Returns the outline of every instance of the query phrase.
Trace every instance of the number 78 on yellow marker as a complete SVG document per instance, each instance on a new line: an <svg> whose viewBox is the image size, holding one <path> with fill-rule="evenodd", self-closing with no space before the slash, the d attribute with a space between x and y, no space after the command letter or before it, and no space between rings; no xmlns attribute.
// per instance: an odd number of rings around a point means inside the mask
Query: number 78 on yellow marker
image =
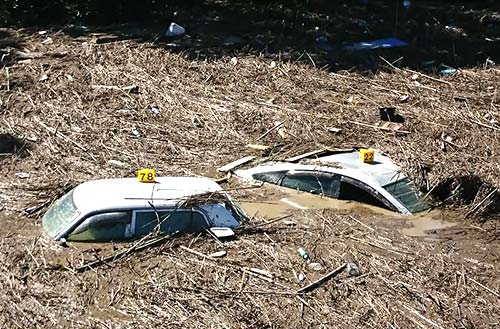
<svg viewBox="0 0 500 329"><path fill-rule="evenodd" d="M142 169L138 171L137 176L137 177L140 182L147 183L151 183L155 182L156 177L156 173L155 170L146 168L147 169Z"/></svg>

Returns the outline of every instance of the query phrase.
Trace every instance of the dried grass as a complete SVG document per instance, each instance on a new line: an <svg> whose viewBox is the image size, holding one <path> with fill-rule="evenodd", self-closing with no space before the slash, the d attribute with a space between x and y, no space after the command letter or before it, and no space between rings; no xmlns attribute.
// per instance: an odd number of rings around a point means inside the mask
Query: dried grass
<svg viewBox="0 0 500 329"><path fill-rule="evenodd" d="M209 62L187 60L183 55L128 41L97 45L92 38L76 39L54 34L52 44L41 44L41 36L20 35L34 52L67 53L63 58L41 57L11 66L0 74L2 112L0 132L36 141L23 159L14 156L1 161L0 208L17 210L44 205L65 189L81 181L103 177L134 176L137 168L154 167L159 175L211 174L213 169L250 152L246 146L282 120L286 139L276 130L258 141L274 147L269 153L270 158L281 158L312 149L366 146L382 149L399 162L422 185L432 188L455 177L478 177L479 185L484 184L468 208L476 212L496 199L485 199L500 182L498 158L500 128L491 122L499 119L497 89L500 79L498 67L461 71L455 76L435 78L404 70L380 72L370 77L348 72L333 73L299 62L280 62L272 69L268 58L240 56L235 66L226 58ZM11 212L2 213L5 218L0 251L0 323L6 327L62 326L93 327L173 326L178 327L396 327L496 327L500 323L497 293L500 289L497 259L485 250L498 250L498 241L488 239L487 234L466 245L471 233L456 233L455 239L436 242L415 240L374 224L378 218L358 217L372 230L350 219L348 215L330 211L296 213L297 227L289 228L278 222L271 226L240 233L238 240L223 244L229 255L221 260L198 256L179 248L181 244L207 255L221 247L209 238L183 238L77 275L73 269L108 252L108 247L91 246L81 249L60 249L39 236L39 222L20 222ZM296 290L306 283L296 283L295 273L305 272L308 282L346 262L357 262L363 275L349 278L345 272L307 295L296 295ZM399 134L361 126L352 122L371 124L378 122L378 107L395 106L410 134ZM322 273L311 272L295 252L303 245L324 268ZM271 272L272 278L261 274L249 273L248 267ZM29 180L16 179L13 173L22 171L30 173ZM481 260L474 259L466 250L481 250ZM330 127L343 128L339 135L326 131ZM108 162L115 159L125 164L122 168ZM151 106L160 109L159 115L151 112ZM48 80L38 81L46 73Z"/></svg>

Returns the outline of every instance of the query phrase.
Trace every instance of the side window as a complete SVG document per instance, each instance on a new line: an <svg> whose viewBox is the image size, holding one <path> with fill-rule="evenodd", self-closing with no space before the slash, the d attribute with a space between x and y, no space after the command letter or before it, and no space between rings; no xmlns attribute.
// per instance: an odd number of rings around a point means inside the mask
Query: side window
<svg viewBox="0 0 500 329"><path fill-rule="evenodd" d="M68 235L68 240L77 241L116 241L123 240L130 237L131 212L109 212L92 215L86 219L72 232Z"/></svg>
<svg viewBox="0 0 500 329"><path fill-rule="evenodd" d="M372 205L378 207L393 210L389 205L388 201L384 200L383 196L377 196L375 191L372 191L370 187L363 188L364 183L356 182L351 179L342 179L340 186L340 192L338 198L344 200L350 200Z"/></svg>
<svg viewBox="0 0 500 329"><path fill-rule="evenodd" d="M332 174L319 172L291 172L286 174L285 178L283 180L281 185L286 187L316 194L321 194L333 197L338 197L340 182L340 176Z"/></svg>
<svg viewBox="0 0 500 329"><path fill-rule="evenodd" d="M278 184L281 178L285 175L286 171L280 171L278 172L273 172L261 173L253 174L252 177L257 180L274 184Z"/></svg>
<svg viewBox="0 0 500 329"><path fill-rule="evenodd" d="M183 233L196 233L201 231L208 226L203 215L197 211L185 210L172 210L168 211L158 211L157 213L153 211L136 211L134 236L142 236L159 229L160 234L172 234L176 232Z"/></svg>

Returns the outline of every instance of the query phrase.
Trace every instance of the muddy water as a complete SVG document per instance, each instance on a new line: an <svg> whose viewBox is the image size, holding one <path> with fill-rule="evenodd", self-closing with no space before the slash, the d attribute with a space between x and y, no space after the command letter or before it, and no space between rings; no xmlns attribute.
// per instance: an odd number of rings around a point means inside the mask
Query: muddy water
<svg viewBox="0 0 500 329"><path fill-rule="evenodd" d="M397 213L381 208L352 201L334 199L297 191L286 188L265 184L262 188L266 196L263 201L240 201L242 208L246 211L249 216L253 216L267 218L273 218L291 213L296 210L319 209L332 209L347 210L357 214L375 215L383 221L398 223L399 231L407 236L422 237L433 237L436 230L452 227L457 224L443 219L450 216L438 210L408 216Z"/></svg>

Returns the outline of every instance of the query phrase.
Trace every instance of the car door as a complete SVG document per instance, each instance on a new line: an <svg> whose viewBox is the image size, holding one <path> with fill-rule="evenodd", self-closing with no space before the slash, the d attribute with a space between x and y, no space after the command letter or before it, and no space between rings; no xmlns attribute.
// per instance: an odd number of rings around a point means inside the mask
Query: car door
<svg viewBox="0 0 500 329"><path fill-rule="evenodd" d="M152 210L140 210L134 211L132 220L133 232L133 236L137 237L146 235L155 231L161 234L188 233L197 233L202 231L210 225L201 211L194 209L176 209L160 210L162 209L156 211Z"/></svg>
<svg viewBox="0 0 500 329"><path fill-rule="evenodd" d="M335 198L337 198L339 194L340 184L340 175L326 172L316 171L288 171L279 184L285 187L310 193L323 195Z"/></svg>
<svg viewBox="0 0 500 329"><path fill-rule="evenodd" d="M93 214L89 216L68 235L67 239L71 241L120 241L131 237L130 226L131 228L131 211L112 211L108 212L105 212Z"/></svg>

